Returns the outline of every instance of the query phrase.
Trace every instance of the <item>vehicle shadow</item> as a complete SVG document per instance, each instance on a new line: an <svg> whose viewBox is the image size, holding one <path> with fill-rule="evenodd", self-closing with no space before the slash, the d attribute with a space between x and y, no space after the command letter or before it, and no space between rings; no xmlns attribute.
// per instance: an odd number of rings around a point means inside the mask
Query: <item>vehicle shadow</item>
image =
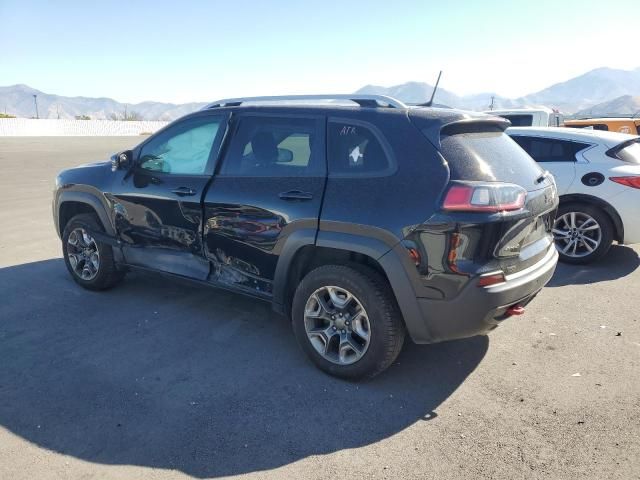
<svg viewBox="0 0 640 480"><path fill-rule="evenodd" d="M635 271L640 265L640 258L635 250L631 247L619 245L613 245L607 255L599 261L586 265L572 265L559 262L556 271L552 279L547 285L547 287L558 287L568 285L581 285L613 280L624 277Z"/></svg>
<svg viewBox="0 0 640 480"><path fill-rule="evenodd" d="M329 377L314 368L297 346L287 321L271 313L269 304L228 293L150 275L132 274L116 289L99 293L85 291L72 282L61 260L56 259L0 269L0 291L4 292L0 310L0 426L41 447L92 462L179 470L196 477L213 477L272 469L310 456L371 444L401 431L416 422L435 418L438 406L453 393L482 360L488 348L487 336L432 346L407 345L396 364L376 379L361 383L349 383Z"/></svg>

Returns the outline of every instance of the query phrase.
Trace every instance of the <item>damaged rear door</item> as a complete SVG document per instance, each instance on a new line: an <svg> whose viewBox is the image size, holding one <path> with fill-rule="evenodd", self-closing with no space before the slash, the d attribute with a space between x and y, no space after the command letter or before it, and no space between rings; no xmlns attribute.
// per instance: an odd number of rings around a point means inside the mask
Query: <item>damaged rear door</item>
<svg viewBox="0 0 640 480"><path fill-rule="evenodd" d="M304 229L316 235L326 177L325 142L325 120L324 116L272 114L247 112L233 115L231 122L232 137L218 171L204 198L204 244L207 256L214 266L210 281L262 296L270 296L278 256L287 238L291 233Z"/></svg>

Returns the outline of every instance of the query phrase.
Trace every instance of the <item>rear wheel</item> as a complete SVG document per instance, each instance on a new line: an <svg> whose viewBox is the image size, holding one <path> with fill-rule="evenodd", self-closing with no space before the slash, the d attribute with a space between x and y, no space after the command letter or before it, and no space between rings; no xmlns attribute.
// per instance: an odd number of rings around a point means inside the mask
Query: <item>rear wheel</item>
<svg viewBox="0 0 640 480"><path fill-rule="evenodd" d="M76 282L83 287L92 290L101 290L111 288L123 278L124 272L119 271L116 267L111 246L99 242L93 238L92 232L103 232L102 226L95 215L89 214L79 214L72 218L65 227L62 238L64 260L68 270Z"/></svg>
<svg viewBox="0 0 640 480"><path fill-rule="evenodd" d="M308 273L295 291L292 309L293 328L298 341L304 351L319 368L332 375L350 379L375 376L390 366L397 357L404 343L405 331L397 305L388 285L378 273L368 268L327 265L318 268Z"/></svg>
<svg viewBox="0 0 640 480"><path fill-rule="evenodd" d="M562 262L576 264L586 264L602 258L610 249L613 239L613 225L608 215L600 209L592 205L577 203L560 205L553 230L554 239Z"/></svg>

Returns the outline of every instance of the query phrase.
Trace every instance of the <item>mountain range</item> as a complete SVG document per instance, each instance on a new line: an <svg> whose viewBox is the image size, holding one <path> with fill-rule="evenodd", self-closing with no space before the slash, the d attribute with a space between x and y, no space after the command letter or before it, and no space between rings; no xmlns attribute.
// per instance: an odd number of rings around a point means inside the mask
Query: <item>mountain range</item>
<svg viewBox="0 0 640 480"><path fill-rule="evenodd" d="M640 67L632 71L607 68L598 68L564 82L558 83L542 90L522 97L510 99L491 92L464 96L460 96L445 89L439 88L433 102L451 107L472 110L488 110L493 100L494 109L545 106L558 109L567 115L597 107L600 110L610 108L622 108L622 111L608 111L608 113L626 113L633 108L625 103L629 96L640 96ZM420 103L429 99L434 87L426 83L410 82L404 84L388 87L368 85L360 89L356 93L379 94L388 95L410 103ZM614 99L616 104L608 105Z"/></svg>
<svg viewBox="0 0 640 480"><path fill-rule="evenodd" d="M487 110L492 102L495 109L506 108L545 106L559 109L566 114L578 116L622 114L632 114L640 110L640 67L633 70L599 68L561 83L557 83L540 91L518 98L507 98L491 92L461 96L442 88L436 92L434 103L451 107L472 110ZM148 120L172 120L202 107L206 103L175 104L149 101L133 104L125 104L109 98L69 97L45 93L26 85L0 86L0 113L30 118L35 116L34 95L37 95L38 115L42 118L72 118L84 116L96 119L121 118L140 118ZM408 82L403 84L387 87L372 85L364 86L355 93L388 95L410 103L420 103L429 99L433 90L430 84L418 82Z"/></svg>
<svg viewBox="0 0 640 480"><path fill-rule="evenodd" d="M146 120L173 120L202 107L206 103L195 103L177 104L148 101L134 104L129 103L125 104L110 98L70 97L48 94L23 84L0 87L0 112L20 117L35 118L35 101L33 95L37 95L38 114L40 118L53 118L72 119L78 116L87 116L93 119L122 118L126 115L129 119L133 114Z"/></svg>

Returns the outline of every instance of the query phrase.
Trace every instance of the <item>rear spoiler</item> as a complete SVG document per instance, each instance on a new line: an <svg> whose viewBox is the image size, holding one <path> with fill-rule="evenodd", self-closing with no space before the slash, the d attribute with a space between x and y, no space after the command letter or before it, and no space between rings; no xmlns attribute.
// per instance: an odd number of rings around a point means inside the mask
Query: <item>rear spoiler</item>
<svg viewBox="0 0 640 480"><path fill-rule="evenodd" d="M440 147L440 140L442 135L452 135L462 133L497 131L503 131L512 125L509 120L500 117L484 115L480 115L463 118L459 118L448 121L449 119L440 122L436 121L425 121L416 116L411 119L426 137L430 140L432 144L438 148Z"/></svg>
<svg viewBox="0 0 640 480"><path fill-rule="evenodd" d="M511 122L507 119L500 117L492 117L479 119L477 118L464 119L445 124L440 129L440 135L452 135L462 133L481 132L495 130L503 131L511 126Z"/></svg>
<svg viewBox="0 0 640 480"><path fill-rule="evenodd" d="M620 160L622 159L618 155L619 152L631 145L635 143L640 143L640 137L636 137L625 141L608 150L605 152L607 156Z"/></svg>

